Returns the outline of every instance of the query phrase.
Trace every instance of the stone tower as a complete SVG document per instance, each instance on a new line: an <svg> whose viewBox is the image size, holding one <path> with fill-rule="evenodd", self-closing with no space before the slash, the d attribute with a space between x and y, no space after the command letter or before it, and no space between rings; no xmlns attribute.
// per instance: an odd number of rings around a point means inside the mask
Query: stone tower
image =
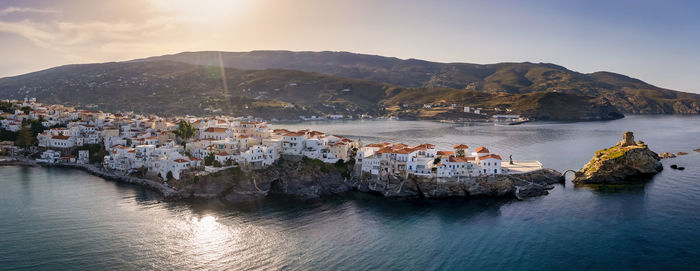
<svg viewBox="0 0 700 271"><path fill-rule="evenodd" d="M634 140L634 136L633 132L627 131L623 133L623 138L620 144L623 147L636 145L635 141Z"/></svg>

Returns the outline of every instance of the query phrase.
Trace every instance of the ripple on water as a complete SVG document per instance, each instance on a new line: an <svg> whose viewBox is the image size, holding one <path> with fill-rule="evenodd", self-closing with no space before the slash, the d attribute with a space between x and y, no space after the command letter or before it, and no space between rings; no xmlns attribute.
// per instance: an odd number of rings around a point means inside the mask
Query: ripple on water
<svg viewBox="0 0 700 271"><path fill-rule="evenodd" d="M522 201L482 199L441 201L388 199L357 193L310 202L273 199L242 206L222 206L205 203L161 203L156 195L138 187L106 181L75 170L35 168L0 167L0 188L3 192L0 216L0 269L69 269L79 266L88 269L154 269L159 270L212 269L263 270L271 269L308 270L462 270L466 268L479 270L616 269L665 269L680 270L700 265L700 211L700 154L691 151L689 155L662 161L667 166L673 163L687 166L685 171L666 170L644 185L596 190L557 184L548 196ZM311 124L313 129L362 138L364 142L399 141L420 143L434 142L443 149L457 142L472 145L484 145L496 152L511 154L517 159L537 159L556 169L577 168L589 160L594 151L617 141L622 131L631 130L656 151L686 152L699 147L700 118L645 118L633 116L619 121L586 123L534 123L516 126L461 125L427 122L355 122Z"/></svg>

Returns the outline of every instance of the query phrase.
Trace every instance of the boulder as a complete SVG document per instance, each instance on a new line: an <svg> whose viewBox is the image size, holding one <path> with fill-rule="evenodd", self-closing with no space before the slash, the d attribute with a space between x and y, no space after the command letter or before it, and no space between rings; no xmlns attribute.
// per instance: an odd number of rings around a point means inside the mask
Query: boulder
<svg viewBox="0 0 700 271"><path fill-rule="evenodd" d="M630 146L630 139L634 140L631 132L626 132L623 136L623 140L614 146L607 149L597 151L594 157L576 173L573 182L579 184L619 184L650 177L660 172L663 168L658 154L650 150L647 145L634 143Z"/></svg>
<svg viewBox="0 0 700 271"><path fill-rule="evenodd" d="M689 153L683 152L677 152L677 155L682 156L682 155L686 155Z"/></svg>
<svg viewBox="0 0 700 271"><path fill-rule="evenodd" d="M675 158L676 156L675 154L667 152L663 152L663 153L658 154L659 158L664 159L671 158Z"/></svg>

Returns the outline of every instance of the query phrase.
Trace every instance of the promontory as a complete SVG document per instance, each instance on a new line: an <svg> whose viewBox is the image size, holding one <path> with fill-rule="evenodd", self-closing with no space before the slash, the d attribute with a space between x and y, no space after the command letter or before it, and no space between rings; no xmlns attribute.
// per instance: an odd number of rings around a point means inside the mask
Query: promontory
<svg viewBox="0 0 700 271"><path fill-rule="evenodd" d="M623 139L614 146L596 152L594 157L581 169L575 173L575 177L572 181L577 184L619 184L633 182L649 178L663 170L658 154L650 150L644 142L640 141L635 142L633 132L624 132Z"/></svg>

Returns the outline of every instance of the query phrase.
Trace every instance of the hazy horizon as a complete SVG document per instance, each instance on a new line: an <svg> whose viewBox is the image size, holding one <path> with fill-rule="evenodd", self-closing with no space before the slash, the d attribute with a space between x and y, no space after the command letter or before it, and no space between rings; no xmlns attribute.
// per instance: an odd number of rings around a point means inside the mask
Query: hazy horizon
<svg viewBox="0 0 700 271"><path fill-rule="evenodd" d="M19 75L61 65L121 61L191 51L218 51L241 52L257 50L324 51L342 51L407 59L412 58L437 62L458 62L482 64L505 62L537 62L553 63L581 73L608 71L623 74L663 88L700 93L695 72L700 64L700 52L694 47L700 40L698 29L700 19L693 15L700 11L700 5L693 2L623 1L581 1L561 3L557 1L537 1L526 3L515 1L402 1L400 5L392 1L366 1L346 2L311 0L288 2L241 0L227 1L196 1L137 0L120 2L49 0L26 1L11 0L0 3L0 77Z"/></svg>

